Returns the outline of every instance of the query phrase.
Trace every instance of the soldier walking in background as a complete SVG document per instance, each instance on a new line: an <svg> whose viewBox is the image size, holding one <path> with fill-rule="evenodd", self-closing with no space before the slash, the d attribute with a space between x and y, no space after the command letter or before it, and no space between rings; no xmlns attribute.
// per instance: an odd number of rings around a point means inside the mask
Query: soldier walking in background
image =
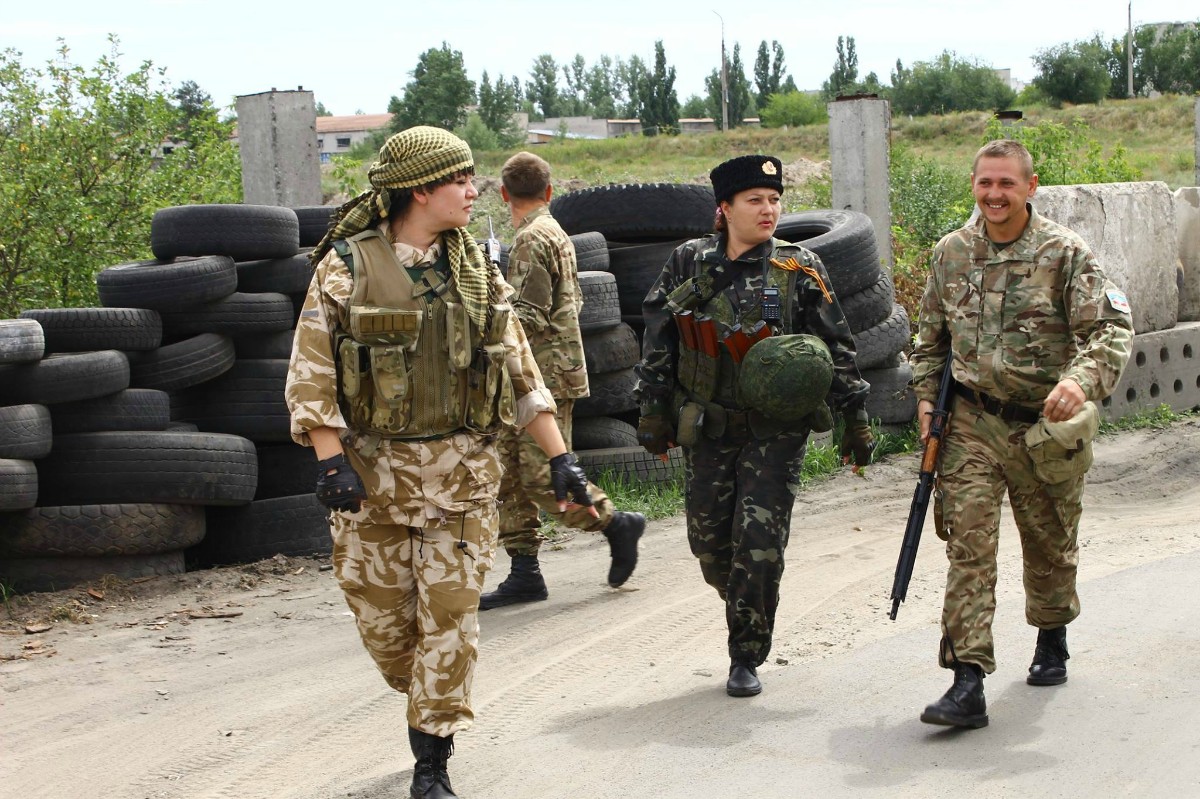
<svg viewBox="0 0 1200 799"><path fill-rule="evenodd" d="M819 257L803 247L773 238L781 211L782 165L776 157L748 154L719 164L710 174L717 204L716 233L677 247L642 304L645 323L642 361L636 366L640 407L639 440L651 453L664 455L674 443L684 446L688 540L704 577L725 603L731 666L725 689L730 696L754 696L762 690L757 670L769 654L792 512L809 432L831 430L833 422L827 400L846 420L840 449L845 463L852 457L857 469L868 465L874 444L864 405L870 389L858 373L850 330Z"/></svg>
<svg viewBox="0 0 1200 799"><path fill-rule="evenodd" d="M357 622L361 639L389 686L408 695L409 740L416 762L410 796L420 799L454 798L447 769L455 734L473 724L470 695L478 644L477 610L485 573L492 563L497 529L496 502L501 470L494 440L503 426L523 427L549 458L548 476L565 511L568 498L588 506L587 479L557 431L554 400L545 387L521 327L507 302L511 290L466 230L475 197L473 157L467 143L442 129L420 126L390 137L369 172L371 188L341 207L326 236L310 256L316 269L298 322L286 390L294 440L315 449L318 462L316 495L330 510L334 573Z"/></svg>
<svg viewBox="0 0 1200 799"><path fill-rule="evenodd" d="M1039 184L1029 152L1018 141L996 140L977 151L971 176L979 217L937 243L921 306L918 338L911 357L922 441L928 437L930 418L942 371L951 367L957 393L942 446L935 514L949 561L938 663L956 673L950 690L920 715L925 723L976 728L988 725L982 681L996 668L991 627L996 607L998 529L1003 494L1007 491L1023 550L1026 621L1039 630L1027 681L1030 685L1057 685L1066 681L1066 626L1081 612L1077 593L1078 531L1086 471L1092 462L1091 441L1100 425L1096 404L1112 392L1129 357L1133 330L1125 295L1109 280L1084 242L1076 233L1037 214L1029 202Z"/></svg>
<svg viewBox="0 0 1200 799"><path fill-rule="evenodd" d="M557 407L555 418L568 450L571 446L573 401L589 394L579 318L582 298L573 243L548 211L552 192L549 163L537 155L523 151L509 158L503 167L501 193L510 210L516 232L509 253L507 278L515 292L511 301L548 390L552 393ZM545 511L563 526L603 533L608 540L612 559L607 581L614 588L626 583L637 563L638 543L646 525L643 514L615 511L612 502L597 486L588 485L594 505L586 509L577 506L561 514L549 484L549 459L528 433L508 427L500 433L499 448L504 472L500 489L500 542L512 559L511 573L495 590L481 596L480 610L546 599L549 593L537 559L542 540L540 511Z"/></svg>

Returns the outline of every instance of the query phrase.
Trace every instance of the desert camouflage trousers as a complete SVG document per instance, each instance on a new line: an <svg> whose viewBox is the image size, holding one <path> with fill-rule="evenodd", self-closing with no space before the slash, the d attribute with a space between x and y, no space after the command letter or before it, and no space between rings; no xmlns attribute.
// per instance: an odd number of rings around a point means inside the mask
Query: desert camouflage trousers
<svg viewBox="0 0 1200 799"><path fill-rule="evenodd" d="M500 488L500 524L499 543L510 555L536 555L544 538L540 533L541 519L539 511L544 511L560 525L588 531L602 531L612 519L614 508L606 494L597 486L589 482L588 488L599 517L594 517L584 508L571 507L564 513L559 512L552 485L548 459L529 434L509 427L500 432L497 444L498 453L503 472ZM561 434L568 448L572 446L572 412L575 400L556 400L557 410L555 417Z"/></svg>
<svg viewBox="0 0 1200 799"><path fill-rule="evenodd" d="M986 674L995 671L994 644L991 629L996 607L997 559L1002 499L1006 490L1022 546L1026 621L1037 628L1050 629L1067 624L1078 616L1080 608L1076 587L1078 560L1078 527L1081 516L1085 474L1051 486L1038 479L1022 440L1029 425L1009 422L983 412L961 398L955 400L942 450L935 502L935 519L946 546L949 565L941 624L943 634L938 663L950 669L956 660L980 665Z"/></svg>
<svg viewBox="0 0 1200 799"><path fill-rule="evenodd" d="M692 553L698 559L703 577L725 602L730 658L762 664L769 654L792 515L808 436L804 433L781 433L773 438L758 440L751 437L712 439L701 437L694 448L684 448L685 462L687 535Z"/></svg>
<svg viewBox="0 0 1200 799"><path fill-rule="evenodd" d="M470 728L473 720L470 697L478 643L478 606L485 573L493 558L496 523L495 507L490 504L469 516L457 514L423 528L352 521L334 512L331 526L334 574L355 617L362 642L390 687L408 695L407 722L412 727L442 737Z"/></svg>

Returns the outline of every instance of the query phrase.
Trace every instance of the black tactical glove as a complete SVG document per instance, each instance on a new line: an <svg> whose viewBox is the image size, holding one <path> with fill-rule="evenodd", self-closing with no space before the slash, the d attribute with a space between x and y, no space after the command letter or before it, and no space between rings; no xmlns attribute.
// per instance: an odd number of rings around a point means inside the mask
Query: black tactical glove
<svg viewBox="0 0 1200 799"><path fill-rule="evenodd" d="M365 488L359 476L346 460L344 454L340 453L332 457L318 461L318 472L315 492L318 499L322 504L334 511L357 512L361 509L361 504L367 497Z"/></svg>
<svg viewBox="0 0 1200 799"><path fill-rule="evenodd" d="M556 500L560 502L565 501L570 501L582 506L592 506L593 502L588 489L588 479L586 474L577 464L577 460L574 454L570 452L566 452L550 459L551 479Z"/></svg>
<svg viewBox="0 0 1200 799"><path fill-rule="evenodd" d="M640 416L637 431L637 439L639 444L650 453L656 455L665 455L672 445L675 432L665 415L656 414Z"/></svg>
<svg viewBox="0 0 1200 799"><path fill-rule="evenodd" d="M848 464L852 456L856 472L870 463L872 454L875 444L870 428L867 415L865 409L858 409L854 411L847 411L844 417L844 427L841 440L840 453L843 464Z"/></svg>

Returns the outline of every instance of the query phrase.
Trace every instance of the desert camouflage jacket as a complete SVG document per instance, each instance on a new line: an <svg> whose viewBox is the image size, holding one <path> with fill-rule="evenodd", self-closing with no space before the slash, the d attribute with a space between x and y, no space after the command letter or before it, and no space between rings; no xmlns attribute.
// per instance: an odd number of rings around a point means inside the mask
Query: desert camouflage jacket
<svg viewBox="0 0 1200 799"><path fill-rule="evenodd" d="M572 241L550 214L549 209L543 206L530 212L518 227L509 254L507 279L515 292L512 303L521 322L546 385L556 399L574 399L588 396L588 382L579 321L582 298L578 280L576 258Z"/></svg>
<svg viewBox="0 0 1200 799"><path fill-rule="evenodd" d="M943 237L934 250L930 274L921 303L918 334L912 357L914 388L919 398L934 402L948 348L953 350L953 376L962 384L1001 399L1030 405L1041 404L1058 381L1068 377L1078 382L1089 400L1099 401L1112 392L1129 357L1134 330L1126 296L1106 276L1085 242L1070 229L1044 218L1028 205L1031 217L1021 238L999 251L987 238L982 217Z"/></svg>
<svg viewBox="0 0 1200 799"><path fill-rule="evenodd" d="M333 346L336 334L347 329L353 279L341 258L332 249L316 267L297 326L284 396L291 416L291 436L300 445L311 446L308 431L320 426L339 430L350 462L362 478L370 498L359 513L348 515L355 520L423 526L429 521L444 518L448 512L476 515L497 497L501 474L494 437L465 432L430 441L378 441L348 428L339 405ZM522 329L514 315L504 337L509 371L517 398L516 425L523 428L538 412L557 410L552 397L544 385ZM423 253L405 245L396 244L397 255L406 266L435 262L440 252L440 244ZM502 296L510 296L511 289L496 270L494 274Z"/></svg>
<svg viewBox="0 0 1200 799"><path fill-rule="evenodd" d="M760 318L760 294L764 281L763 258L797 258L814 271L816 276L797 270L795 288L791 295L791 307L782 309L782 314L790 314L790 329L782 332L815 335L824 341L832 356L834 372L828 400L833 409L848 412L864 407L869 390L856 365L853 338L824 267L817 255L802 247L777 239L771 239L731 262L725 255L725 235L718 233L682 244L673 253L643 302L644 329L642 359L635 369L638 379L636 391L644 413L652 405L669 403L676 386L676 369L679 353L679 334L666 300L673 290L690 278L704 274L715 266L718 274L730 269L737 271L737 277L722 292L743 320Z"/></svg>

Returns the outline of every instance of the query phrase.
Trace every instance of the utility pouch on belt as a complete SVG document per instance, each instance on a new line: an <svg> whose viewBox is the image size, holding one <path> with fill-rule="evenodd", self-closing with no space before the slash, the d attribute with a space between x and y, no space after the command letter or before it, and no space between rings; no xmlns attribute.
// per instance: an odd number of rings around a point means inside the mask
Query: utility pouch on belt
<svg viewBox="0 0 1200 799"><path fill-rule="evenodd" d="M445 301L446 327L446 338L451 366L457 370L466 369L471 363L473 348L471 340L471 331L468 314L464 305L460 303Z"/></svg>
<svg viewBox="0 0 1200 799"><path fill-rule="evenodd" d="M1099 413L1094 403L1088 400L1072 419L1062 422L1050 422L1043 416L1026 431L1024 438L1025 447L1032 461L1035 475L1050 486L1084 475L1093 463L1092 442L1099 429Z"/></svg>
<svg viewBox="0 0 1200 799"><path fill-rule="evenodd" d="M352 337L344 335L338 338L337 355L342 394L347 398L357 397L361 391L363 379L367 376L370 367L369 348L356 342Z"/></svg>
<svg viewBox="0 0 1200 799"><path fill-rule="evenodd" d="M680 407L676 429L676 443L684 447L693 448L698 442L703 430L705 415L705 407L699 403L693 402L686 402Z"/></svg>

